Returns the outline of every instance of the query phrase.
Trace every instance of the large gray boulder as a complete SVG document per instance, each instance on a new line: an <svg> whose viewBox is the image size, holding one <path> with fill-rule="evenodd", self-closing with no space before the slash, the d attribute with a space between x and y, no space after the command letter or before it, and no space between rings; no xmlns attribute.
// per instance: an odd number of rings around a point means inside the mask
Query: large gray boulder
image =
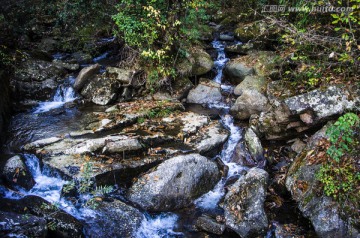
<svg viewBox="0 0 360 238"><path fill-rule="evenodd" d="M89 83L84 86L81 92L81 95L89 99L94 103L100 105L106 105L110 103L116 99L118 95L119 90L121 86L119 82L115 79L108 78L103 75L95 75Z"/></svg>
<svg viewBox="0 0 360 238"><path fill-rule="evenodd" d="M262 112L258 118L254 121L254 125L260 133L261 133L268 139L283 139L295 136L302 132L320 125L330 119L338 116L348 110L351 111L358 111L360 107L360 90L356 85L351 88L338 86L330 86L324 89L317 89L304 94L289 97L282 99L285 95L290 95L290 89L285 89L281 91L285 94L276 95L274 89L279 88L279 84L274 86L268 88L268 93L272 106L267 110Z"/></svg>
<svg viewBox="0 0 360 238"><path fill-rule="evenodd" d="M278 79L279 72L278 71L279 65L279 61L276 53L269 51L249 51L247 55L238 57L230 60L227 64L224 71L229 78L230 82L237 85L243 80L244 80L246 76L253 75L257 75L266 78L270 77L270 78L275 80Z"/></svg>
<svg viewBox="0 0 360 238"><path fill-rule="evenodd" d="M265 91L266 84L266 80L265 77L256 75L251 75L253 76L246 76L242 82L235 87L234 92L235 95L238 96L242 95L243 91L248 90L258 90L256 91L261 92Z"/></svg>
<svg viewBox="0 0 360 238"><path fill-rule="evenodd" d="M206 79L201 79L199 85L197 85L194 89L190 90L190 91L187 98L187 102L189 103L202 104L206 104L219 102L223 99L222 98L220 87L220 84L217 83Z"/></svg>
<svg viewBox="0 0 360 238"><path fill-rule="evenodd" d="M108 67L105 73L100 75L96 73L98 73L101 66L97 64L84 68L79 74L75 81L74 88L79 91L83 97L90 100L94 103L100 105L106 105L112 102L119 97L127 99L131 98L131 88L134 71L135 70L112 67Z"/></svg>
<svg viewBox="0 0 360 238"><path fill-rule="evenodd" d="M348 110L360 105L360 94L353 95L347 90L343 87L335 86L331 86L324 90L318 89L304 94L288 98L284 101L287 106L292 114L300 115L300 117L305 124L311 124L317 121L321 121L334 115L338 115L342 114L346 110ZM311 118L306 121L301 117L307 112ZM358 90L355 92L359 93L360 91Z"/></svg>
<svg viewBox="0 0 360 238"><path fill-rule="evenodd" d="M312 153L314 150L318 150L318 146L321 140L328 137L326 135L327 126L325 126L311 137L303 151L297 155L294 161L288 171L286 179L286 188L291 192L292 198L297 202L298 207L302 214L310 220L317 234L320 238L324 237L346 237L357 238L360 236L359 229L355 224L359 224L359 218L351 219L349 210L345 216L341 216L340 211L340 207L344 205L336 202L330 197L328 197L319 191L321 187L320 182L317 180L316 175L320 169L322 163L311 162L312 158Z"/></svg>
<svg viewBox="0 0 360 238"><path fill-rule="evenodd" d="M128 194L128 199L138 205L142 208L149 211L166 211L178 209L186 207L190 205L192 201L213 188L220 178L220 173L216 163L198 154L190 154L177 156L162 163L155 169L139 178L130 188Z"/></svg>
<svg viewBox="0 0 360 238"><path fill-rule="evenodd" d="M203 50L199 48L195 48L197 49L192 50L191 55L194 60L194 64L193 64L191 73L195 76L196 75L201 75L205 74L211 70L214 64L214 63L211 57L208 53Z"/></svg>
<svg viewBox="0 0 360 238"><path fill-rule="evenodd" d="M259 138L254 131L250 128L248 128L245 133L244 138L246 144L252 159L252 160L257 167L263 168L265 167L265 163L266 161L264 157L264 151L261 142Z"/></svg>
<svg viewBox="0 0 360 238"><path fill-rule="evenodd" d="M118 200L115 200L111 202L99 202L96 210L96 214L94 218L88 218L87 223L84 228L84 232L87 237L95 238L100 237L136 237L135 233L139 228L142 222L145 218L143 214L138 210Z"/></svg>
<svg viewBox="0 0 360 238"><path fill-rule="evenodd" d="M262 112L266 111L268 109L269 105L268 100L263 94L256 90L252 89L246 89L248 90L243 90L241 96L238 97L234 105L231 107L230 112L234 117L238 119L243 120L249 119L252 115L258 115Z"/></svg>
<svg viewBox="0 0 360 238"><path fill-rule="evenodd" d="M62 79L66 75L66 70L62 67L51 62L46 61L42 60L32 59L28 59L17 66L14 73L14 77L11 79L10 84L13 95L16 95L16 100L46 100L50 98Z"/></svg>
<svg viewBox="0 0 360 238"><path fill-rule="evenodd" d="M241 177L236 183L229 187L229 192L225 195L224 205L226 225L229 228L233 230L242 237L255 237L263 235L266 231L268 226L268 221L264 209L264 203L266 195L268 175L266 171L258 168L251 168L245 176Z"/></svg>
<svg viewBox="0 0 360 238"><path fill-rule="evenodd" d="M109 78L113 78L120 83L124 85L130 85L131 83L134 72L134 70L128 69L119 68L113 67L107 67L106 71L107 75Z"/></svg>
<svg viewBox="0 0 360 238"><path fill-rule="evenodd" d="M227 139L229 134L221 125L216 122L214 123L210 123L209 126L205 127L206 129L205 133L201 132L198 133L201 135L200 140L197 140L196 148L199 153L202 154L208 154L211 156L215 156L219 151L218 149L225 143Z"/></svg>
<svg viewBox="0 0 360 238"><path fill-rule="evenodd" d="M79 73L77 77L73 86L74 89L78 91L79 91L91 80L93 76L99 72L101 66L99 64L96 64L89 66L82 69Z"/></svg>
<svg viewBox="0 0 360 238"><path fill-rule="evenodd" d="M8 183L13 186L19 186L29 190L35 185L35 181L32 176L32 175L29 170L26 166L24 162L22 161L21 157L17 155L9 159L6 163L3 169L3 175Z"/></svg>
<svg viewBox="0 0 360 238"><path fill-rule="evenodd" d="M247 66L244 62L242 62L236 59L234 60L230 60L226 65L224 70L225 74L229 77L230 81L235 84L239 84L242 80L244 80L246 76L252 75L255 74L255 70L251 67Z"/></svg>
<svg viewBox="0 0 360 238"><path fill-rule="evenodd" d="M197 76L205 74L209 72L212 68L214 64L214 63L211 57L207 52L200 48L192 48L187 56L186 59L183 60L176 65L177 72L182 76Z"/></svg>

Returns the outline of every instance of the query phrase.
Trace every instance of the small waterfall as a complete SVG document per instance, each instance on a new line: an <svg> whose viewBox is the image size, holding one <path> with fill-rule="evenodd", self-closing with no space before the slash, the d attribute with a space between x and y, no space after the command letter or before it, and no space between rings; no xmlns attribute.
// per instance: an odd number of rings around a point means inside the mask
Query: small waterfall
<svg viewBox="0 0 360 238"><path fill-rule="evenodd" d="M34 114L46 112L60 107L61 107L66 103L71 102L77 99L76 94L74 90L71 85L74 83L75 79L72 75L66 80L65 80L64 84L60 85L57 89L54 96L52 101L43 102L39 103L39 106L35 109Z"/></svg>
<svg viewBox="0 0 360 238"><path fill-rule="evenodd" d="M212 44L213 48L217 49L218 54L217 57L216 61L214 62L214 66L217 73L217 74L214 79L215 82L220 83L223 75L223 70L225 66L229 59L227 57L226 59L225 50L225 45L223 44L219 41L216 40L212 42Z"/></svg>
<svg viewBox="0 0 360 238"><path fill-rule="evenodd" d="M39 160L35 155L25 154L25 162L28 168L33 176L36 183L34 187L29 191L21 191L21 194L26 195L35 195L43 198L51 203L56 204L62 209L68 213L79 219L86 219L94 216L94 211L88 208L75 208L74 205L62 198L61 197L61 191L64 185L68 183L68 181L63 180L58 176L45 167L41 170Z"/></svg>
<svg viewBox="0 0 360 238"><path fill-rule="evenodd" d="M221 109L223 113L221 116L221 120L225 128L229 130L230 136L223 149L220 155L221 159L224 163L229 168L228 172L227 177L222 179L214 188L214 189L207 193L202 196L195 201L195 204L197 207L207 211L215 209L221 199L225 195L225 191L224 187L228 178L236 175L240 175L242 171L246 170L246 168L235 163L231 162L231 158L234 152L235 148L238 143L242 138L242 129L234 124L234 119L229 113L230 106L224 103L216 103L207 106L214 108ZM212 44L215 49L217 49L218 54L217 59L215 62L215 68L217 71L214 81L221 84L221 85L222 90L230 94L233 90L233 86L223 85L221 81L223 73L223 70L229 60L226 56L224 49L226 45L216 40Z"/></svg>
<svg viewBox="0 0 360 238"><path fill-rule="evenodd" d="M34 155L25 154L26 161L25 162L33 176L36 183L34 187L26 194L29 195L36 195L41 197L50 202L55 203L59 203L60 199L61 189L67 182L57 177L53 177L49 176L49 171L45 171L41 172L39 161L39 159Z"/></svg>
<svg viewBox="0 0 360 238"><path fill-rule="evenodd" d="M142 222L140 227L136 233L136 238L161 238L180 237L184 237L182 233L178 232L176 232L173 230L176 225L178 218L178 216L174 214L170 213L166 213L153 217L148 216L143 222Z"/></svg>

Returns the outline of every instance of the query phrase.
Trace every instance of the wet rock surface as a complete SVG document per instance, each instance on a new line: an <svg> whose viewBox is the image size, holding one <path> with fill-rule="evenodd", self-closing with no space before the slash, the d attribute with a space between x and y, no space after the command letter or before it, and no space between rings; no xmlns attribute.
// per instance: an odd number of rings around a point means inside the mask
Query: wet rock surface
<svg viewBox="0 0 360 238"><path fill-rule="evenodd" d="M190 151L196 151L202 154L212 154L217 153L228 137L228 131L224 129L218 121L212 121L207 117L195 113L176 111L184 109L180 103L163 101L146 101L142 103L136 102L120 103L107 109L103 112L98 112L84 115L82 122L83 129L76 131L68 131L66 136L49 137L28 143L23 147L25 151L34 153L41 158L44 164L57 171L67 178L76 178L82 176L81 168L87 163L91 163L93 167L92 177L96 178L98 183L103 183L111 174L127 180L133 176L142 172L176 154L186 153ZM157 114L169 113L169 117L158 118ZM125 172L129 177L120 175Z"/></svg>
<svg viewBox="0 0 360 238"><path fill-rule="evenodd" d="M84 97L89 99L94 103L100 105L107 105L112 102L117 98L119 89L120 89L120 85L118 81L108 78L103 75L98 75L94 77L93 77L91 81L82 89L81 94Z"/></svg>
<svg viewBox="0 0 360 238"><path fill-rule="evenodd" d="M0 211L0 235L3 237L39 237L43 238L47 237L47 224L45 219L36 216L25 214L27 215Z"/></svg>
<svg viewBox="0 0 360 238"><path fill-rule="evenodd" d="M253 68L246 65L242 62L237 62L236 60L232 60L228 62L225 68L225 74L230 78L231 82L236 83L234 84L239 84L245 77L249 75L253 75L255 72Z"/></svg>
<svg viewBox="0 0 360 238"><path fill-rule="evenodd" d="M190 51L188 56L183 60L176 65L177 72L182 76L197 76L205 74L209 72L212 68L214 64L214 62L210 55L204 50L198 47L193 47Z"/></svg>
<svg viewBox="0 0 360 238"><path fill-rule="evenodd" d="M90 218L90 220L85 227L85 233L86 237L126 237L136 237L135 234L142 222L145 218L143 214L138 210L118 200L114 200L110 202L102 202L98 205L97 209L97 213L95 218Z"/></svg>
<svg viewBox="0 0 360 238"><path fill-rule="evenodd" d="M242 95L244 91L249 90L255 90L261 93L261 92L265 91L266 85L266 80L263 76L259 76L255 75L257 76L246 76L242 82L236 86L234 90L234 94L238 96Z"/></svg>
<svg viewBox="0 0 360 238"><path fill-rule="evenodd" d="M191 76L192 75L202 75L208 72L212 69L214 63L211 57L208 53L203 50L199 48L195 48L197 49L193 49L190 54L191 54L192 59L190 59L190 61L192 64Z"/></svg>
<svg viewBox="0 0 360 238"><path fill-rule="evenodd" d="M59 209L55 206L47 201L39 197L35 196L27 196L23 198L18 200L13 200L1 198L0 211L21 214L24 218L27 216L34 216L39 217L38 221L42 222L44 219L46 222L48 235L51 235L57 237L84 237L83 232L83 227L82 223L72 216L65 212Z"/></svg>
<svg viewBox="0 0 360 238"><path fill-rule="evenodd" d="M275 52L253 50L268 48L279 31L264 28L264 21L238 25L235 34L222 31L218 39L226 42L225 51L233 53L231 57L237 57L229 62L223 79L237 86L234 90L232 86L202 80L194 89L189 77L204 75L209 76L214 64L209 54L200 48L191 49L186 59L177 66L178 73L184 77L172 83L169 91L143 97L141 82L134 82L136 71L119 66L106 68L94 65L81 72L74 87L85 101L101 105L116 104L106 107L95 107L85 111L72 109L78 102L66 104L63 108L56 109L41 115L26 117L22 120L53 119L46 123L35 123L25 130L12 129L14 139L27 133L26 139L18 141L23 151L36 154L41 160L41 166L52 172L59 173L65 180L78 179L84 176L84 168L91 163L90 176L97 186L113 184L121 187L113 197L95 197L99 203L98 209L84 228L78 220L64 212L56 210L51 204L35 197L26 197L15 202L5 199L0 210L22 223L17 214L24 214L25 206L33 206L29 213L34 222L28 230L35 234L59 237L82 237L84 232L87 237L109 236L134 237L137 230L145 220L142 209L153 211L168 211L190 206L195 199L212 189L222 176L230 171L228 165L213 162L210 158L218 155L229 136L231 128L225 130L220 119L228 109L223 108L212 114L185 112L183 105L174 99L195 103L199 106L203 104L226 103L232 100L232 91L238 98L230 112L239 120L249 120L254 123L242 136L235 149L231 162L249 167L265 167L265 157L270 164L266 169L280 171L278 175L284 177L290 160L277 160L266 155L259 138L263 136L267 139L282 139L295 136L322 123L346 110L358 107L358 102L350 95L358 95L358 91L343 89L320 90L298 96L287 87L279 88L276 81L269 83L267 79L278 80ZM210 233L227 237L227 231L232 230L242 237L262 236L269 225L264 210L264 204L268 175L261 169L253 168L245 175L247 168L240 173L235 173L225 184L227 193L225 201L220 201L225 211L225 220L200 216L196 223L197 229L204 231L195 235L207 237ZM94 59L87 53L80 51L60 59L53 60L50 54L38 52L40 59L25 62L19 67L16 80L12 82L13 93L24 93L24 101L33 98L33 89L40 88L44 93L35 100L48 99L51 93L62 81L64 74L98 61L101 57ZM311 201L309 207L304 207L302 198L296 190L293 195L306 216L312 220L318 232L325 237L333 232L344 235L349 233L338 233L344 226L337 213L337 207L330 209L332 202L323 197L315 202ZM289 224L280 224L274 228L274 234L279 237L296 234ZM45 220L46 224L59 223L59 228L39 231ZM291 150L300 155L304 145L295 142ZM46 39L44 47L54 50L54 39ZM320 224L319 216L330 216L327 222ZM176 224L166 227L167 219L162 225L170 231ZM50 131L38 133L33 131L44 130L51 125ZM268 191L271 198L276 197L271 187ZM234 41L234 37L248 43L243 44ZM67 195L79 198L79 194L75 191L74 195ZM212 39L208 31L205 38ZM281 206L275 202L269 206ZM39 209L40 201L45 207ZM279 182L280 190L285 189ZM341 103L334 105L339 98Z"/></svg>
<svg viewBox="0 0 360 238"><path fill-rule="evenodd" d="M19 186L28 190L32 188L35 184L35 182L29 170L25 164L20 156L15 156L9 159L8 159L3 169L2 173L7 182L8 183L16 189L16 186Z"/></svg>
<svg viewBox="0 0 360 238"><path fill-rule="evenodd" d="M214 219L208 216L204 215L197 219L196 224L195 224L198 229L206 231L214 234L221 235L224 233L225 229L226 228L224 224L221 224L219 223Z"/></svg>
<svg viewBox="0 0 360 238"><path fill-rule="evenodd" d="M220 177L220 173L216 163L198 154L188 154L174 157L164 162L152 171L140 177L137 182L133 184L128 193L128 197L130 200L146 210L155 211L168 211L186 207L190 205L192 201L211 189L216 184Z"/></svg>
<svg viewBox="0 0 360 238"><path fill-rule="evenodd" d="M253 161L254 161L254 163L257 167L264 168L266 164L266 161L264 157L264 151L260 140L253 130L251 128L247 128L245 133L244 138L246 144Z"/></svg>
<svg viewBox="0 0 360 238"><path fill-rule="evenodd" d="M224 204L226 226L236 232L240 237L255 237L264 234L268 226L268 221L264 209L264 203L266 194L268 175L266 171L256 168L251 168L245 176L242 177L230 187L228 192L225 197Z"/></svg>
<svg viewBox="0 0 360 238"><path fill-rule="evenodd" d="M48 61L39 60L35 59L28 59L16 68L15 72L14 77L10 82L11 89L12 93L16 98L18 100L44 100L48 99L59 84L63 77L66 73L66 71L63 67Z"/></svg>

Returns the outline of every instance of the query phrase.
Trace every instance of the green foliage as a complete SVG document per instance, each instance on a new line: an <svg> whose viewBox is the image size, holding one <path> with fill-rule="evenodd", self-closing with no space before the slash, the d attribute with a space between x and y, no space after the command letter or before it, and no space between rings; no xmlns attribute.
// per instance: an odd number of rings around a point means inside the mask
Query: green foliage
<svg viewBox="0 0 360 238"><path fill-rule="evenodd" d="M357 41L360 33L359 29L360 23L360 0L340 1L310 1L304 0L290 3L283 1L278 3L285 5L289 8L293 7L297 7L297 12L286 11L275 15L273 22L283 30L279 41L283 43L280 47L283 51L287 51L292 57L287 58L284 62L291 62L292 66L286 65L282 68L282 72L283 78L292 81L297 90L301 92L307 91L331 83L336 83L340 82L345 83L356 81L359 70L360 48ZM333 13L321 12L320 10L333 5L334 9L342 8L343 12ZM312 11L313 8L318 10Z"/></svg>
<svg viewBox="0 0 360 238"><path fill-rule="evenodd" d="M347 113L341 117L330 127L328 129L326 133L329 138L330 145L327 150L327 154L328 156L326 160L321 166L319 171L316 176L319 181L324 185L324 193L328 196L332 197L340 203L345 202L348 204L355 204L359 202L360 192L358 189L360 184L360 172L356 166L356 161L359 145L360 119L355 113Z"/></svg>
<svg viewBox="0 0 360 238"><path fill-rule="evenodd" d="M51 211L58 211L59 209L59 204L56 203L50 204L43 202L40 207L41 209Z"/></svg>
<svg viewBox="0 0 360 238"><path fill-rule="evenodd" d="M79 192L81 193L85 193L90 191L91 190L94 183L94 182L92 179L93 168L93 164L89 162L88 162L83 165L83 172L81 177L79 181L80 185L79 188Z"/></svg>
<svg viewBox="0 0 360 238"><path fill-rule="evenodd" d="M107 194L111 193L113 191L113 187L108 185L103 185L105 186L96 186L95 190L91 193L94 195L99 196L105 196Z"/></svg>
<svg viewBox="0 0 360 238"><path fill-rule="evenodd" d="M212 5L204 0L179 0L175 1L161 0L150 0L152 1L139 0L135 1L131 0L121 0L118 6L118 12L113 18L118 28L115 32L119 35L122 35L127 45L138 49L141 58L141 62L147 73L148 88L154 89L167 83L176 76L175 65L179 57L179 52L197 40L200 34L199 32L201 25L209 18L205 11Z"/></svg>
<svg viewBox="0 0 360 238"><path fill-rule="evenodd" d="M144 117L140 117L137 119L137 123L141 124L145 122L145 118Z"/></svg>
<svg viewBox="0 0 360 238"><path fill-rule="evenodd" d="M100 186L95 188L91 193L93 196L85 202L85 206L89 207L93 209L96 209L99 205L99 201L102 201L101 197L105 196L113 191L113 187L111 186L103 185L105 186Z"/></svg>
<svg viewBox="0 0 360 238"><path fill-rule="evenodd" d="M319 180L324 184L324 193L328 196L332 197L339 201L343 201L348 199L346 198L350 198L354 200L351 194L358 191L356 185L360 180L360 173L356 171L355 165L349 164L344 165L343 163L340 167L338 163L330 163L323 164L317 175Z"/></svg>
<svg viewBox="0 0 360 238"><path fill-rule="evenodd" d="M355 129L358 129L360 125L360 119L356 114L352 113L347 113L341 117L330 127L328 129L326 133L329 137L329 140L331 144L326 153L337 162L340 162L340 158L346 153L350 153L356 146L359 142L357 137L356 139Z"/></svg>
<svg viewBox="0 0 360 238"><path fill-rule="evenodd" d="M69 182L68 184L64 185L63 190L61 190L65 193L69 193L75 189L78 193L83 194L91 194L92 197L85 201L84 205L96 209L98 205L98 202L101 201L101 197L105 196L113 191L113 186L103 185L105 186L95 186L95 182L93 179L93 165L91 162L87 162L83 164L83 165L81 177L75 181L75 180Z"/></svg>
<svg viewBox="0 0 360 238"><path fill-rule="evenodd" d="M70 182L64 185L62 191L65 193L69 193L74 189L76 188L76 184L75 181L70 181Z"/></svg>
<svg viewBox="0 0 360 238"><path fill-rule="evenodd" d="M155 108L157 109L152 109L146 112L146 117L150 119L155 118L160 118L168 116L173 112L173 110L169 108Z"/></svg>
<svg viewBox="0 0 360 238"><path fill-rule="evenodd" d="M343 12L335 14L331 14L333 19L332 24L336 25L335 31L341 33L341 37L345 42L345 51L340 54L339 61L342 62L349 62L352 64L354 64L356 60L360 59L359 55L354 54L353 50L356 51L358 46L357 43L356 36L359 32L358 28L360 25L360 0L349 0L348 2L353 11L349 12ZM342 1L338 1L338 5L342 3Z"/></svg>

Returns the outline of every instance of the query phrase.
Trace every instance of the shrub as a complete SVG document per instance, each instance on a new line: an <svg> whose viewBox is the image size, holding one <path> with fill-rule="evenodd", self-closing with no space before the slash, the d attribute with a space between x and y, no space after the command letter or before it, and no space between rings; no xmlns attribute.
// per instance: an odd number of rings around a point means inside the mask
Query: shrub
<svg viewBox="0 0 360 238"><path fill-rule="evenodd" d="M357 163L359 156L358 154L360 141L360 118L355 113L347 113L341 117L330 127L328 129L326 133L329 138L329 143L325 160L322 164L318 173L317 174L317 178L323 185L325 195L332 197L341 204L344 211L348 210L351 211L351 207L359 207L360 195L360 172Z"/></svg>
<svg viewBox="0 0 360 238"><path fill-rule="evenodd" d="M140 57L142 66L145 70L147 75L147 84L150 90L169 83L169 80L176 76L175 66L177 61L187 47L198 39L201 26L208 18L206 11L212 5L204 0L177 0L173 1L163 0L153 0L149 1L141 0L121 0L118 6L118 12L113 18L117 26L115 34L122 35L127 45L138 50Z"/></svg>

